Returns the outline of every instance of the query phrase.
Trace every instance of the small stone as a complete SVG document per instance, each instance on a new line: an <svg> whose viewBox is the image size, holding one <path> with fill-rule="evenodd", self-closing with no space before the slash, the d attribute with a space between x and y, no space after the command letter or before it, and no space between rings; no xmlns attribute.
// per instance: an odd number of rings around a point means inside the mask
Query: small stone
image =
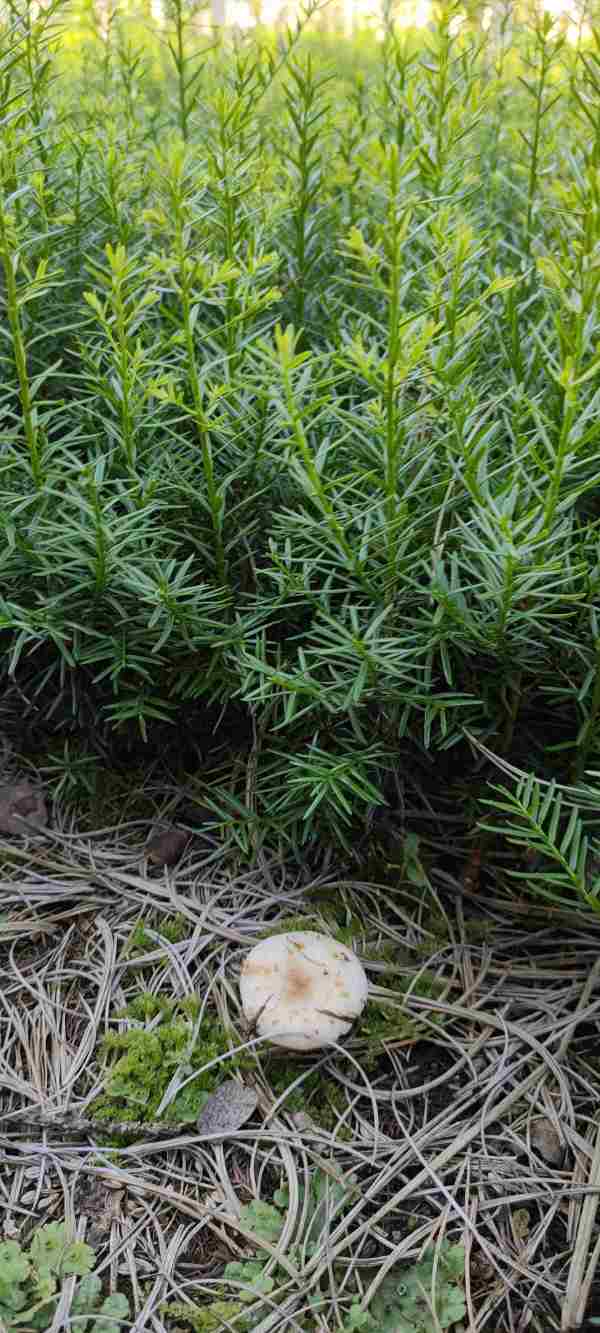
<svg viewBox="0 0 600 1333"><path fill-rule="evenodd" d="M166 830L162 833L155 836L149 841L145 849L148 860L153 864L159 867L173 864L180 859L186 849L191 837L190 833L183 830L173 828Z"/></svg>
<svg viewBox="0 0 600 1333"><path fill-rule="evenodd" d="M48 813L45 799L41 791L26 781L0 785L0 832L12 834L26 834L31 831L31 827L44 828L48 823Z"/></svg>
<svg viewBox="0 0 600 1333"><path fill-rule="evenodd" d="M225 1082L211 1095L203 1108L197 1121L198 1134L220 1134L227 1136L235 1133L252 1115L258 1105L258 1095L256 1091L232 1078Z"/></svg>
<svg viewBox="0 0 600 1333"><path fill-rule="evenodd" d="M565 1156L565 1148L556 1129L550 1120L546 1118L540 1118L532 1123L530 1131L530 1139L532 1147L550 1164L559 1167L563 1164Z"/></svg>

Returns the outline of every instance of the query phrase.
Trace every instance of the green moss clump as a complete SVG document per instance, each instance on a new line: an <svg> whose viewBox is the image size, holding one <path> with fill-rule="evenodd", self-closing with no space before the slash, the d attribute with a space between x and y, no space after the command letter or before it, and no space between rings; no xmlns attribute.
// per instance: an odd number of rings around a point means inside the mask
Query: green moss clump
<svg viewBox="0 0 600 1333"><path fill-rule="evenodd" d="M246 1330L250 1325L241 1302L218 1300L204 1306L190 1305L179 1302L166 1304L161 1307L161 1313L173 1319L180 1320L192 1327L195 1333L218 1333L232 1323L236 1330Z"/></svg>
<svg viewBox="0 0 600 1333"><path fill-rule="evenodd" d="M364 1061L366 1068L372 1068L389 1043L401 1041L418 1041L423 1035L423 1027L417 1017L410 1016L397 1007L384 1001L370 1000L366 1006L360 1022L359 1036L368 1041L368 1049ZM416 978L403 976L385 977L386 984L400 998L409 992L417 997L436 998L444 993L444 983L432 972L425 970ZM429 1014L427 1021L431 1023L443 1023L445 1015L441 1014Z"/></svg>
<svg viewBox="0 0 600 1333"><path fill-rule="evenodd" d="M357 938L364 936L364 924L358 916L348 913L346 909L333 903L331 899L325 898L320 906L319 919L315 920L308 915L285 918L265 929L256 939L263 939L275 935L297 931L308 931L327 932L336 940L350 949ZM341 920L343 915L343 925Z"/></svg>
<svg viewBox="0 0 600 1333"><path fill-rule="evenodd" d="M416 1040L419 1034L418 1024L411 1018L403 1014L396 1008L374 1001L369 1001L366 1006L361 1019L360 1037L376 1043L403 1040L401 1039Z"/></svg>
<svg viewBox="0 0 600 1333"><path fill-rule="evenodd" d="M190 923L182 916L178 914L174 917L166 918L157 923L154 929L170 943L176 943L186 938L190 932ZM126 952L130 957L149 952L157 947L157 941L148 933L148 923L139 922L134 928L129 939Z"/></svg>
<svg viewBox="0 0 600 1333"><path fill-rule="evenodd" d="M257 941L268 938L275 935L298 931L317 930L319 924L306 916L286 917L267 927L256 936Z"/></svg>
<svg viewBox="0 0 600 1333"><path fill-rule="evenodd" d="M391 965L396 965L400 963L405 966L413 965L413 950L403 947L393 940L386 940L378 944L370 946L365 956L369 961L387 963Z"/></svg>
<svg viewBox="0 0 600 1333"><path fill-rule="evenodd" d="M345 1095L336 1080L325 1076L322 1070L315 1070L304 1077L299 1087L285 1097L283 1108L288 1115L307 1110L317 1124L330 1131L334 1130L347 1105ZM265 1075L276 1098L283 1095L299 1076L302 1071L302 1067L297 1060L291 1060L268 1054L264 1061ZM348 1139L351 1133L344 1126L339 1137L343 1140Z"/></svg>
<svg viewBox="0 0 600 1333"><path fill-rule="evenodd" d="M154 1018L159 1014L166 1016L172 1014L173 1004L167 997L158 997L148 992L144 992L139 995L124 1008L117 1013L117 1018L131 1018L139 1022L146 1022Z"/></svg>
<svg viewBox="0 0 600 1333"><path fill-rule="evenodd" d="M426 925L427 933L416 945L415 952L418 958L427 958L448 946L450 939L447 921L442 912L432 911L427 914Z"/></svg>
<svg viewBox="0 0 600 1333"><path fill-rule="evenodd" d="M417 977L392 972L384 974L383 980L387 989L395 992L398 998L402 998L409 993L420 998L438 998L444 994L445 984L434 972L425 968ZM378 1001L372 1000L367 1006L367 1011L372 1005L378 1009L381 1007ZM398 1018L398 1009L387 1010ZM361 1027L364 1020L361 1019Z"/></svg>
<svg viewBox="0 0 600 1333"><path fill-rule="evenodd" d="M161 1117L167 1123L194 1123L211 1093L232 1069L245 1067L253 1062L236 1055L222 1064L212 1063L231 1049L230 1035L215 1016L206 1011L195 1041L192 1030L201 1004L196 997L175 1001L143 993L132 1001L121 1015L138 1023L146 1023L160 1016L160 1022L154 1024L151 1031L137 1025L124 1032L107 1034L102 1043L102 1051L109 1065L104 1092L92 1106L92 1115L99 1120L118 1122L151 1122L157 1118L157 1110L175 1070L184 1069L187 1077L197 1071L197 1076L179 1092Z"/></svg>
<svg viewBox="0 0 600 1333"><path fill-rule="evenodd" d="M480 916L466 919L465 924L466 935L469 942L476 944L486 942L493 938L497 930L497 924L488 917Z"/></svg>

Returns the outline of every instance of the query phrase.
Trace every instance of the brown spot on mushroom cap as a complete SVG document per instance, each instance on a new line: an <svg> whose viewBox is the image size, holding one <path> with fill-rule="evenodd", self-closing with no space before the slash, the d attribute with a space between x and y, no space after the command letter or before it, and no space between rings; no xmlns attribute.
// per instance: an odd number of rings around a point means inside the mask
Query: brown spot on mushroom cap
<svg viewBox="0 0 600 1333"><path fill-rule="evenodd" d="M292 965L288 970L286 977L285 995L290 1000L301 1000L307 996L312 989L313 983L312 978L307 976L303 968Z"/></svg>

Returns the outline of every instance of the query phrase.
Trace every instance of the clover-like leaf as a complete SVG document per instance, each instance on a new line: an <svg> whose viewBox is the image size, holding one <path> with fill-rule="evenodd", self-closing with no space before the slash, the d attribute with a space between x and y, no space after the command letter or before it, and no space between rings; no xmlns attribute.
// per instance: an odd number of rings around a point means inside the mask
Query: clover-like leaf
<svg viewBox="0 0 600 1333"><path fill-rule="evenodd" d="M4 1287L10 1288L12 1286L26 1281L30 1273L30 1265L18 1242L11 1240L0 1243L0 1300L4 1300L3 1291Z"/></svg>
<svg viewBox="0 0 600 1333"><path fill-rule="evenodd" d="M377 1326L371 1315L367 1311L363 1311L359 1305L353 1305L350 1309L348 1317L343 1326L343 1333L376 1333Z"/></svg>
<svg viewBox="0 0 600 1333"><path fill-rule="evenodd" d="M39 1330L39 1333L46 1333L51 1323L55 1309L55 1305L50 1306L48 1302L42 1302L41 1307L32 1311L28 1311L20 1316L19 1325L24 1323L27 1329Z"/></svg>
<svg viewBox="0 0 600 1333"><path fill-rule="evenodd" d="M75 1240L66 1245L60 1266L62 1275L77 1275L82 1276L89 1274L94 1265L95 1257L93 1249L83 1241Z"/></svg>
<svg viewBox="0 0 600 1333"><path fill-rule="evenodd" d="M33 1294L36 1303L43 1302L48 1302L55 1295L57 1288L57 1281L55 1276L47 1269L36 1272L33 1278Z"/></svg>
<svg viewBox="0 0 600 1333"><path fill-rule="evenodd" d="M458 1322L464 1317L466 1310L466 1303L462 1290L457 1287L446 1287L436 1312L438 1320L442 1328L447 1328Z"/></svg>
<svg viewBox="0 0 600 1333"><path fill-rule="evenodd" d="M464 1245L460 1243L449 1247L443 1252L443 1264L449 1276L456 1280L460 1280L464 1277L465 1259L465 1252Z"/></svg>
<svg viewBox="0 0 600 1333"><path fill-rule="evenodd" d="M11 1319L14 1314L22 1310L28 1302L29 1299L25 1291L19 1286L5 1289L0 1295L0 1322L9 1323L9 1315ZM3 1315L3 1311L8 1312Z"/></svg>
<svg viewBox="0 0 600 1333"><path fill-rule="evenodd" d="M255 1235L271 1244L275 1244L279 1237L283 1228L284 1220L279 1210L269 1204L258 1200L255 1200L241 1208L240 1215L240 1221L243 1227Z"/></svg>
<svg viewBox="0 0 600 1333"><path fill-rule="evenodd" d="M93 1268L95 1258L93 1249L85 1242L69 1239L65 1223L50 1223L38 1229L32 1241L29 1252L32 1263L40 1276L52 1273L63 1276L75 1274L83 1276Z"/></svg>
<svg viewBox="0 0 600 1333"><path fill-rule="evenodd" d="M40 1227L33 1236L29 1250L29 1255L32 1264L38 1272L58 1272L66 1243L66 1228L64 1223L54 1222Z"/></svg>
<svg viewBox="0 0 600 1333"><path fill-rule="evenodd" d="M241 1262L234 1261L227 1264L225 1270L225 1278L236 1283L243 1283L247 1286L252 1287L252 1291L239 1289L237 1293L238 1299L247 1303L255 1300L257 1296L270 1293L275 1285L273 1278L264 1274L264 1265L259 1259Z"/></svg>
<svg viewBox="0 0 600 1333"><path fill-rule="evenodd" d="M103 1302L98 1313L101 1317L94 1322L91 1333L123 1333L123 1323L129 1320L130 1311L128 1298L122 1293L117 1292L108 1296Z"/></svg>
<svg viewBox="0 0 600 1333"><path fill-rule="evenodd" d="M82 1278L76 1288L71 1305L71 1314L76 1315L91 1313L97 1309L102 1289L101 1278L95 1273L90 1273ZM87 1323L78 1319L77 1326L77 1333L84 1333Z"/></svg>

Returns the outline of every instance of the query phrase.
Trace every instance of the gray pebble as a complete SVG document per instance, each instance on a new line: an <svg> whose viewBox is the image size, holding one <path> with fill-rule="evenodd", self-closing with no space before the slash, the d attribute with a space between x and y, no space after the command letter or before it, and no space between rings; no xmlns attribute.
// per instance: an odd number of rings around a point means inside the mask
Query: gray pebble
<svg viewBox="0 0 600 1333"><path fill-rule="evenodd" d="M565 1153L565 1148L557 1131L551 1121L546 1118L541 1118L532 1122L530 1130L530 1139L532 1147L539 1153L542 1158L550 1164L559 1167L563 1164Z"/></svg>
<svg viewBox="0 0 600 1333"><path fill-rule="evenodd" d="M248 1087L233 1078L225 1082L211 1095L203 1108L197 1121L198 1134L220 1134L227 1136L233 1134L251 1117L258 1103L258 1093L252 1088Z"/></svg>

